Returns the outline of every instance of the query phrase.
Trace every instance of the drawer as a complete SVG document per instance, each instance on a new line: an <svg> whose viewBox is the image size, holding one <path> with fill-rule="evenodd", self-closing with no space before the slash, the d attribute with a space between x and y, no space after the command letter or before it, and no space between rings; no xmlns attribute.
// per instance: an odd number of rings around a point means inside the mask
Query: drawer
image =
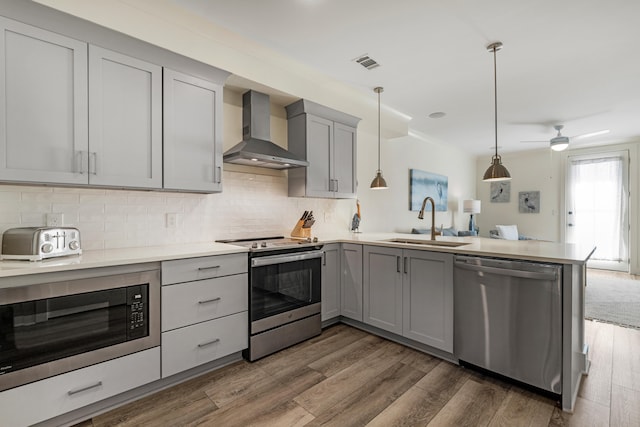
<svg viewBox="0 0 640 427"><path fill-rule="evenodd" d="M232 315L163 333L162 334L162 377L164 378L247 348L248 344L248 312L243 312Z"/></svg>
<svg viewBox="0 0 640 427"><path fill-rule="evenodd" d="M248 257L245 252L240 254L233 254L194 258L168 261L162 262L162 284L164 285L212 278L248 272Z"/></svg>
<svg viewBox="0 0 640 427"><path fill-rule="evenodd" d="M54 417L160 379L160 346L150 349L84 368L15 388L0 393L0 416L2 425L17 427L31 425Z"/></svg>
<svg viewBox="0 0 640 427"><path fill-rule="evenodd" d="M162 332L244 311L248 310L248 273L224 277L170 285L162 287Z"/></svg>

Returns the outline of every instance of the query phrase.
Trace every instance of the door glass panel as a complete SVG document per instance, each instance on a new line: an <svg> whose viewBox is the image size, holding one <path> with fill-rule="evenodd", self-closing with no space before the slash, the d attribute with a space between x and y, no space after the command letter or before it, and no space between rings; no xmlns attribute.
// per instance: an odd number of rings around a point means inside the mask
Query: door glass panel
<svg viewBox="0 0 640 427"><path fill-rule="evenodd" d="M251 313L253 321L316 303L320 302L320 291L321 287L320 278L321 263L319 258L307 260L271 265L252 268Z"/></svg>
<svg viewBox="0 0 640 427"><path fill-rule="evenodd" d="M588 267L627 271L629 267L628 241L629 237L628 200L628 154L624 152L585 156L573 156L568 158L567 191L567 220L566 239L568 243L596 246L596 250L588 263Z"/></svg>

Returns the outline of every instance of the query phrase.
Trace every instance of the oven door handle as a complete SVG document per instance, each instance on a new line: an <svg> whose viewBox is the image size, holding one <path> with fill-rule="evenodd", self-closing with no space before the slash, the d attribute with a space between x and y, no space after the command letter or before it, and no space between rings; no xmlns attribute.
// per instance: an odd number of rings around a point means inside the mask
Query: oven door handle
<svg viewBox="0 0 640 427"><path fill-rule="evenodd" d="M251 260L251 267L258 267L284 263L291 262L301 261L306 260L322 257L323 251L312 251L308 252L290 254L256 257Z"/></svg>

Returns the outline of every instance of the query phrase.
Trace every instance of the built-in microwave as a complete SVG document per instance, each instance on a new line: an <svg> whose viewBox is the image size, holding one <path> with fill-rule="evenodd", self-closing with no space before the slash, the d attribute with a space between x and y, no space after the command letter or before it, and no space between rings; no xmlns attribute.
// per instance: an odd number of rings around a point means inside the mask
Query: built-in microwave
<svg viewBox="0 0 640 427"><path fill-rule="evenodd" d="M22 286L12 286L0 288L0 391L160 345L159 309L160 305L160 274L159 269L43 283Z"/></svg>

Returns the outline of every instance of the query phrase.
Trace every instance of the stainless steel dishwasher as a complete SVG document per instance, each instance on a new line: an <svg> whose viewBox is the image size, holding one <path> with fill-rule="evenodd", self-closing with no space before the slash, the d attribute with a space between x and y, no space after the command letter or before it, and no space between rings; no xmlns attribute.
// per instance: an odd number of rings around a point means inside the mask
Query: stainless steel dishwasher
<svg viewBox="0 0 640 427"><path fill-rule="evenodd" d="M477 257L457 256L455 260L454 280L454 354L459 360L556 394L561 394L561 375L562 359L561 280L562 266L558 265Z"/></svg>

